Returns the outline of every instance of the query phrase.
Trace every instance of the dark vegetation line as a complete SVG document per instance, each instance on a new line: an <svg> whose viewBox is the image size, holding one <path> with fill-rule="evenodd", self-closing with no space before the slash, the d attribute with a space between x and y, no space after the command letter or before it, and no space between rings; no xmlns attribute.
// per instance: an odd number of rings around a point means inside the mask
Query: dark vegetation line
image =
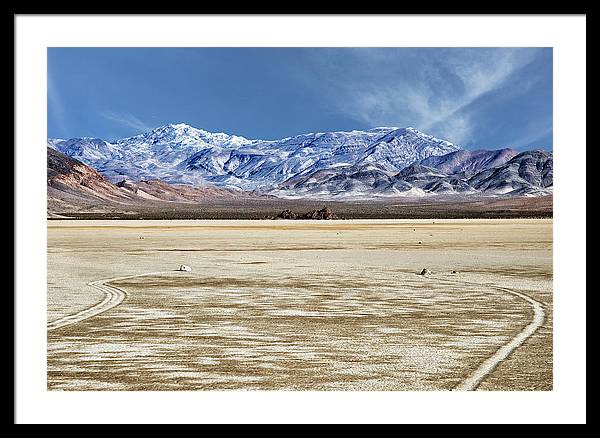
<svg viewBox="0 0 600 438"><path fill-rule="evenodd" d="M120 213L66 213L60 217L48 217L48 220L159 220L186 220L203 219L226 220L270 220L272 215L266 215L249 213L229 212L218 213L204 212L176 212L172 213L164 212L162 213L136 213L132 214ZM481 213L477 212L469 213L454 213L450 212L430 214L375 214L367 215L358 213L338 215L338 220L363 219L545 219L554 217L552 212L508 212ZM311 219L300 218L295 220L311 221Z"/></svg>

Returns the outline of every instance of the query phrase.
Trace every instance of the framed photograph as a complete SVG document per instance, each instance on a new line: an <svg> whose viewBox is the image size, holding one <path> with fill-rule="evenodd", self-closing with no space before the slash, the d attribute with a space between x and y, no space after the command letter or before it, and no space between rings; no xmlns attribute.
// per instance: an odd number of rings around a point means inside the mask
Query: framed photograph
<svg viewBox="0 0 600 438"><path fill-rule="evenodd" d="M585 422L585 15L557 16L294 16L16 16L16 262L17 422L434 422ZM99 417L108 404L114 415Z"/></svg>

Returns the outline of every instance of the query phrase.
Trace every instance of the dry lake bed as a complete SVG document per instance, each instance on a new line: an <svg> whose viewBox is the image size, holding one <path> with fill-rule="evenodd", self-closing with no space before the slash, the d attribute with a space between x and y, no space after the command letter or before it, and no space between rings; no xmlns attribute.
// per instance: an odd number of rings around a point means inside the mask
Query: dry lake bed
<svg viewBox="0 0 600 438"><path fill-rule="evenodd" d="M306 221L230 220L168 221L48 220L48 306L47 387L52 390L552 390L552 219L468 220L368 220ZM182 263L191 267L191 272L175 271ZM425 267L430 273L418 275Z"/></svg>

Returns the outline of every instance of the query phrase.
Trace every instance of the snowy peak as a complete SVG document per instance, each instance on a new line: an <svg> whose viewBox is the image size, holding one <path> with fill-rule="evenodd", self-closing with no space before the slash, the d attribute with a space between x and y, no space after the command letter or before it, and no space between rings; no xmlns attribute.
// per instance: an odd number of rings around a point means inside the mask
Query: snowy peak
<svg viewBox="0 0 600 438"><path fill-rule="evenodd" d="M253 141L240 136L230 135L223 133L213 133L182 123L170 124L156 128L149 132L117 141L117 144L127 145L138 143L145 143L149 145L179 145L186 146L190 145L199 146L214 146L227 147L253 143Z"/></svg>
<svg viewBox="0 0 600 438"><path fill-rule="evenodd" d="M211 183L226 187L268 191L292 177L311 173L323 169L374 164L387 171L396 173L411 163L433 155L442 155L460 148L448 142L423 133L413 128L379 127L367 130L338 131L302 134L278 140L253 140L240 136L206 131L183 123L163 125L148 132L109 143L99 139L72 139L67 141L49 140L48 144L63 153L78 158L100 171L114 182L125 177L134 180L159 178L171 183Z"/></svg>
<svg viewBox="0 0 600 438"><path fill-rule="evenodd" d="M214 133L182 123L163 125L145 133L111 142L96 138L48 139L48 146L89 165L114 182L126 179L136 181L159 179L167 183L217 186L232 189L253 190L285 197L371 198L375 196L423 196L430 193L478 193L539 195L552 190L552 154L534 151L520 154L511 149L467 151L449 141L426 134L413 127L380 127L364 130L322 132L302 134L278 140L259 140L223 133ZM511 181L504 184L502 178Z"/></svg>
<svg viewBox="0 0 600 438"><path fill-rule="evenodd" d="M423 133L414 128L409 127L394 129L379 139L366 150L361 163L375 162L383 165L390 170L398 171L412 163L429 157L443 155L460 149L460 147L456 146L449 142Z"/></svg>

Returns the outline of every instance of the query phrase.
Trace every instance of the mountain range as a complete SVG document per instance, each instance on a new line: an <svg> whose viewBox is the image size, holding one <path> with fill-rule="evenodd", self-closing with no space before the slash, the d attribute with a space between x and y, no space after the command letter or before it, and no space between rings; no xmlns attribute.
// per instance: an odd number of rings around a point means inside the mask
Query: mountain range
<svg viewBox="0 0 600 438"><path fill-rule="evenodd" d="M123 209L137 211L141 207L154 207L160 209L165 209L165 202L181 204L193 204L201 202L225 200L250 200L254 199L251 194L230 189L214 187L199 187L181 184L168 184L158 180L146 180L137 182L127 181L121 181L115 184L110 181L103 175L94 169L80 161L48 147L47 152L47 208L50 215L65 212L82 212L86 213L103 212L115 209L119 211Z"/></svg>
<svg viewBox="0 0 600 438"><path fill-rule="evenodd" d="M448 141L431 136L413 128L380 127L362 131L312 133L276 140L252 140L239 136L205 131L185 124L170 124L139 135L113 141L96 138L48 139L49 154L53 150L86 164L111 183L129 187L165 185L217 191L221 194L251 193L255 195L269 195L284 198L339 199L361 199L426 196L430 195L541 196L553 194L553 155L547 151L532 151L518 152L508 148L496 150L466 150ZM147 187L140 192L151 196L152 190Z"/></svg>

